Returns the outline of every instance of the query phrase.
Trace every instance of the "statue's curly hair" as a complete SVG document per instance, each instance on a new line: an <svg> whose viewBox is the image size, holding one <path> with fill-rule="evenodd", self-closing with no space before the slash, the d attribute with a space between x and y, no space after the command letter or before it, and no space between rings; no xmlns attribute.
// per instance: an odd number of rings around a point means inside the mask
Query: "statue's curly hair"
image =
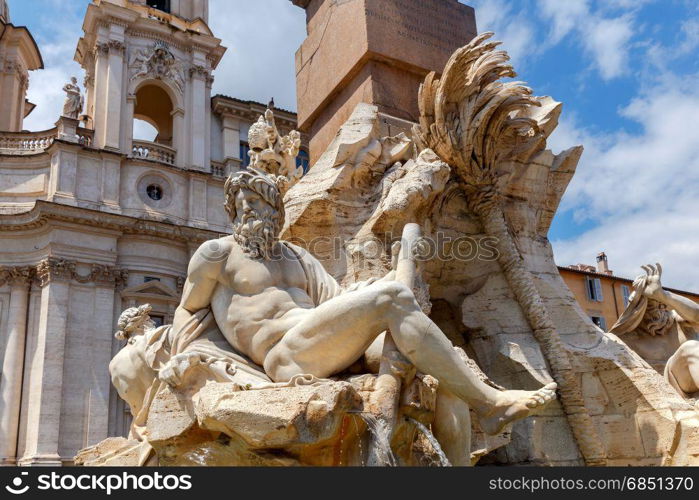
<svg viewBox="0 0 699 500"><path fill-rule="evenodd" d="M119 340L128 340L134 332L138 326L142 325L142 321L144 317L149 315L152 310L152 306L149 303L141 306L127 309L120 316L117 325L119 329L115 334L115 338Z"/></svg>
<svg viewBox="0 0 699 500"><path fill-rule="evenodd" d="M672 326L676 319L674 311L668 309L665 305L653 300L648 300L648 303L645 314L639 326L640 329L652 336L662 336L666 334Z"/></svg>
<svg viewBox="0 0 699 500"><path fill-rule="evenodd" d="M260 196L267 203L274 208L279 217L279 221L283 221L285 216L283 197L283 193L284 184L287 179L260 172L253 169L249 169L231 175L227 180L224 187L225 199L225 208L231 220L235 220L237 215L236 204L236 197L239 191L244 188L252 191Z"/></svg>

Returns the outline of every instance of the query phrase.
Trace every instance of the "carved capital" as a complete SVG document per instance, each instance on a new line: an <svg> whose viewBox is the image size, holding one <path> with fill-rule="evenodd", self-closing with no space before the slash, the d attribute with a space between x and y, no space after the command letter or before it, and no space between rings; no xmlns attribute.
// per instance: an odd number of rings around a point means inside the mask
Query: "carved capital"
<svg viewBox="0 0 699 500"><path fill-rule="evenodd" d="M36 270L36 275L39 281L40 286L43 287L52 282L60 280L65 281L69 281L75 273L75 268L76 264L67 260L50 257L38 263Z"/></svg>
<svg viewBox="0 0 699 500"><path fill-rule="evenodd" d="M23 68L22 68L21 64L16 61L10 60L6 61L4 65L3 71L6 73L13 73L22 72Z"/></svg>
<svg viewBox="0 0 699 500"><path fill-rule="evenodd" d="M107 43L108 47L108 52L122 55L125 53L126 47L124 43L120 41L115 40L111 40Z"/></svg>
<svg viewBox="0 0 699 500"><path fill-rule="evenodd" d="M194 65L190 67L189 72L190 78L197 77L206 80L211 78L210 72L205 66L201 65Z"/></svg>
<svg viewBox="0 0 699 500"><path fill-rule="evenodd" d="M93 282L102 285L111 285L120 288L124 286L128 277L128 271L126 270L104 265L93 264L89 275L85 276L76 275L74 279L81 283L86 283Z"/></svg>
<svg viewBox="0 0 699 500"><path fill-rule="evenodd" d="M0 286L3 286L7 284L11 286L20 286L24 285L28 286L34 278L35 274L34 268L30 266L26 266L24 267L0 267Z"/></svg>
<svg viewBox="0 0 699 500"><path fill-rule="evenodd" d="M51 257L37 264L36 271L36 275L42 287L54 281L75 281L82 284L93 283L98 285L114 287L118 289L124 287L128 278L128 271L117 267L98 264L92 264L88 274L82 275L77 272L77 262Z"/></svg>
<svg viewBox="0 0 699 500"><path fill-rule="evenodd" d="M100 55L107 55L109 52L109 43L98 42L95 46L93 52L95 57L99 56Z"/></svg>
<svg viewBox="0 0 699 500"><path fill-rule="evenodd" d="M18 77L20 82L20 86L24 89L24 91L28 90L29 86L29 76L27 72L23 71L18 75Z"/></svg>
<svg viewBox="0 0 699 500"><path fill-rule="evenodd" d="M5 61L2 69L3 73L8 74L14 74L19 80L21 88L25 90L28 89L29 81L29 75L26 69L22 65L21 63L11 60Z"/></svg>

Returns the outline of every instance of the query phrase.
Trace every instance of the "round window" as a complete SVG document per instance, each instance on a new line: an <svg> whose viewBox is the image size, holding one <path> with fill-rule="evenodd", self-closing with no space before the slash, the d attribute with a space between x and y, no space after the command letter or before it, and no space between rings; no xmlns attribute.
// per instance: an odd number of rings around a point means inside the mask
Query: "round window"
<svg viewBox="0 0 699 500"><path fill-rule="evenodd" d="M151 184L147 187L146 191L149 198L155 201L159 201L163 199L163 195L164 195L162 187L156 184Z"/></svg>
<svg viewBox="0 0 699 500"><path fill-rule="evenodd" d="M162 210L168 208L172 202L173 196L175 190L173 185L166 176L155 173L148 173L140 178L137 182L137 191L140 198L145 205L157 210Z"/></svg>

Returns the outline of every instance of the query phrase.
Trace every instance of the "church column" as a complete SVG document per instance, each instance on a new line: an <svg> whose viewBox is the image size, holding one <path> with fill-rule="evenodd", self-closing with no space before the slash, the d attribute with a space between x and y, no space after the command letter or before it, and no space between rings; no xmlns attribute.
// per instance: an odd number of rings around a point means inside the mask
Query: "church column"
<svg viewBox="0 0 699 500"><path fill-rule="evenodd" d="M23 129L23 122L25 114L26 97L28 89L29 79L28 72L21 68L18 75L19 85L19 91L17 97L17 112L15 116L15 130L20 131Z"/></svg>
<svg viewBox="0 0 699 500"><path fill-rule="evenodd" d="M125 145L125 153L130 155L132 153L133 145L134 121L134 116L137 97L133 94L129 94L126 99L126 113L125 120L126 124L124 141Z"/></svg>
<svg viewBox="0 0 699 500"><path fill-rule="evenodd" d="M91 398L86 428L84 432L86 441L83 445L88 446L97 444L109 436L111 379L108 370L109 364L112 358L113 331L115 326L114 317L115 303L120 301L118 294L126 280L127 274L121 270L111 268L103 274L104 279L96 281L95 294L95 308L94 335L92 342L93 354L90 361L92 374L90 388Z"/></svg>
<svg viewBox="0 0 699 500"><path fill-rule="evenodd" d="M95 118L95 97L94 80L95 82L94 73L94 60L92 63L92 69L86 69L86 74L83 81L83 85L85 90L86 102L83 113L89 117L85 126L94 130Z"/></svg>
<svg viewBox="0 0 699 500"><path fill-rule="evenodd" d="M125 46L123 42L115 40L109 40L108 68L108 83L107 94L105 138L104 148L120 151L121 146L120 141L121 124L123 101L123 86L124 64Z"/></svg>
<svg viewBox="0 0 699 500"><path fill-rule="evenodd" d="M206 105L204 106L205 114L206 133L205 138L205 143L209 146L205 148L205 170L210 173L211 169L211 119L211 98L214 79L207 70L206 82L205 99Z"/></svg>
<svg viewBox="0 0 699 500"><path fill-rule="evenodd" d="M181 168L185 168L186 166L187 149L186 145L185 124L185 113L183 109L178 108L171 112L173 124L173 148L177 151L176 160L176 165Z"/></svg>
<svg viewBox="0 0 699 500"><path fill-rule="evenodd" d="M109 48L107 43L97 43L94 54L95 66L94 103L93 118L95 133L95 147L100 149L104 147L105 143L105 136L107 125L106 121L107 113L106 107L107 103L108 56Z"/></svg>
<svg viewBox="0 0 699 500"><path fill-rule="evenodd" d="M191 84L191 129L190 133L191 139L191 167L198 170L207 171L211 168L206 164L207 152L209 145L206 139L207 120L207 110L210 110L210 105L206 98L207 96L207 82L208 72L204 66L197 65L191 68L190 72Z"/></svg>
<svg viewBox="0 0 699 500"><path fill-rule="evenodd" d="M70 286L73 270L70 265L57 259L50 258L37 265L37 274L42 288L36 346L31 367L32 374L30 386L26 388L25 393L28 400L27 433L25 455L20 461L20 465L62 465L59 449L60 427L63 392L63 382L66 334L68 323Z"/></svg>
<svg viewBox="0 0 699 500"><path fill-rule="evenodd" d="M10 284L11 289L7 330L7 342L2 367L2 375L0 379L0 465L11 465L16 462L17 444L22 393L22 379L24 367L29 289L33 274L33 268L15 268L7 272L7 280Z"/></svg>
<svg viewBox="0 0 699 500"><path fill-rule="evenodd" d="M20 63L15 61L10 60L5 62L2 75L2 113L0 113L0 130L9 131L20 131L23 118L20 114L20 96L22 99L23 106L24 95L22 91L24 85L22 81L24 71Z"/></svg>
<svg viewBox="0 0 699 500"><path fill-rule="evenodd" d="M78 178L77 180L78 153L65 146L62 146L55 149L52 154L50 159L51 175L49 186L49 201L56 201L61 200L61 203L74 205L78 204L75 198L76 193Z"/></svg>
<svg viewBox="0 0 699 500"><path fill-rule="evenodd" d="M182 8L181 3L185 3L180 0L171 0L170 2L171 12L177 14L182 12Z"/></svg>

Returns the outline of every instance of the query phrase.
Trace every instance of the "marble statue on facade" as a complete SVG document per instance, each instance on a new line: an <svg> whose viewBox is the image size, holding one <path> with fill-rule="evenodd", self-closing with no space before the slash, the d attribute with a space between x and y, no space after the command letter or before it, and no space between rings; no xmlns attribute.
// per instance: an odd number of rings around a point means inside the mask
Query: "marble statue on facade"
<svg viewBox="0 0 699 500"><path fill-rule="evenodd" d="M662 266L659 264L643 266L645 273L634 282L634 290L629 300L629 305L610 332L618 335L647 361L665 376L666 380L685 398L696 399L699 395L699 343L697 335L699 331L699 305L687 298L663 289L661 281L662 275Z"/></svg>
<svg viewBox="0 0 699 500"><path fill-rule="evenodd" d="M64 92L66 92L66 97L64 103L62 116L74 119L79 119L84 107L84 99L76 77L72 77L70 82L63 87Z"/></svg>

